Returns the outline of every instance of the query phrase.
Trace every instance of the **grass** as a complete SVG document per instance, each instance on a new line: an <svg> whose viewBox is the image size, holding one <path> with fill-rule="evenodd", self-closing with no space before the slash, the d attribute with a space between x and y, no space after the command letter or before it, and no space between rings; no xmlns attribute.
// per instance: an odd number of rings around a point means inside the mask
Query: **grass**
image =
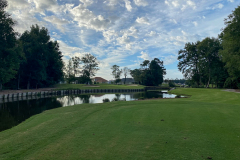
<svg viewBox="0 0 240 160"><path fill-rule="evenodd" d="M144 87L145 86L139 85L122 85L106 84L95 84L90 86L83 84L59 84L54 87L58 90L63 90L80 89L143 89ZM95 86L97 87L92 87Z"/></svg>
<svg viewBox="0 0 240 160"><path fill-rule="evenodd" d="M176 94L180 94L191 95L191 98L169 99L138 101L127 102L123 101L100 104L85 104L61 108L50 110L34 116L14 128L0 132L0 159L105 159L152 159L203 160L211 158L217 160L239 160L240 156L239 152L240 148L240 93L225 92L218 89L203 89L181 88L171 91Z"/></svg>

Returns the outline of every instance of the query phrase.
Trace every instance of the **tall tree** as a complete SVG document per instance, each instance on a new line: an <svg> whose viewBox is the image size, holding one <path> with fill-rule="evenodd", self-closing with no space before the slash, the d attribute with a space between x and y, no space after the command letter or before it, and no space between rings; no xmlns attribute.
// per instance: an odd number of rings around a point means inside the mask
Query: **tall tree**
<svg viewBox="0 0 240 160"><path fill-rule="evenodd" d="M122 72L122 71L118 65L114 65L110 68L112 69L112 74L115 80L115 82L116 84L120 82L121 80L120 79Z"/></svg>
<svg viewBox="0 0 240 160"><path fill-rule="evenodd" d="M21 44L20 42L17 42L17 34L14 30L13 27L16 23L5 10L6 6L8 5L6 0L1 0L0 3L0 62L1 60L0 67L0 90L2 90L2 85L14 78L17 73L19 67L20 59L25 56L24 55L22 51Z"/></svg>
<svg viewBox="0 0 240 160"><path fill-rule="evenodd" d="M129 73L130 73L130 69L128 67L124 67L123 70L123 74L125 78L124 81L124 85L126 82L126 78Z"/></svg>
<svg viewBox="0 0 240 160"><path fill-rule="evenodd" d="M54 42L50 41L50 36L47 29L47 28L42 27L41 29L38 25L32 25L30 31L25 31L20 38L23 44L23 47L27 62L20 65L22 65L21 67L24 71L22 76L25 80L24 84L26 85L28 89L31 88L41 86L48 86L53 84L59 82L61 78L63 75L63 68L62 55L59 49L59 46L57 42Z"/></svg>
<svg viewBox="0 0 240 160"><path fill-rule="evenodd" d="M59 45L57 41L52 42L51 40L48 44L47 51L46 50L47 56L47 67L46 65L47 77L45 82L44 80L43 84L46 86L49 86L57 83L61 80L63 79L63 69L64 65L62 59L62 53L59 48Z"/></svg>
<svg viewBox="0 0 240 160"><path fill-rule="evenodd" d="M221 34L220 37L222 41L222 44L223 48L220 52L223 58L223 60L226 64L230 77L229 81L231 81L235 83L235 87L236 87L240 88L240 44L239 46L240 38L240 34L239 30L240 26L240 6L239 6L224 20L225 22L225 28L223 29Z"/></svg>
<svg viewBox="0 0 240 160"><path fill-rule="evenodd" d="M199 69L201 65L201 69L204 70L204 73L208 78L206 87L208 88L211 81L211 79L214 73L214 71L216 72L218 71L215 69L216 70L212 69L217 67L217 66L219 63L219 50L221 49L221 45L219 39L213 38L211 38L207 37L199 43L197 47L198 53L200 57L199 64Z"/></svg>
<svg viewBox="0 0 240 160"><path fill-rule="evenodd" d="M89 75L88 79L89 77L89 79L94 76L95 76L96 72L99 70L99 62L98 62L96 57L88 53L84 55L81 59L82 63L83 63L82 72L85 73L83 72L87 73L87 72L89 73L84 75ZM90 81L89 81L90 83L92 82Z"/></svg>
<svg viewBox="0 0 240 160"><path fill-rule="evenodd" d="M73 69L75 79L76 77L76 75L80 73L80 70L81 58L76 56L74 57L72 57Z"/></svg>
<svg viewBox="0 0 240 160"><path fill-rule="evenodd" d="M157 58L154 58L154 60L152 60L149 67L152 77L152 81L154 86L156 86L160 84L162 84L164 76L165 74L166 76L166 70L163 65L163 61L161 61Z"/></svg>
<svg viewBox="0 0 240 160"><path fill-rule="evenodd" d="M65 73L66 77L65 78L67 82L67 83L71 83L74 79L73 64L71 57L68 61L68 62L65 67Z"/></svg>
<svg viewBox="0 0 240 160"><path fill-rule="evenodd" d="M195 43L186 43L184 49L181 49L178 53L178 61L179 59L178 67L179 71L181 71L186 79L193 79L197 84L198 85L201 83L199 67L199 63L200 57L197 50L197 46L200 42L199 41Z"/></svg>
<svg viewBox="0 0 240 160"><path fill-rule="evenodd" d="M142 73L142 70L140 69L133 69L135 70L130 70L130 75L133 77L134 81L139 83L140 85L142 82L142 75L141 77Z"/></svg>

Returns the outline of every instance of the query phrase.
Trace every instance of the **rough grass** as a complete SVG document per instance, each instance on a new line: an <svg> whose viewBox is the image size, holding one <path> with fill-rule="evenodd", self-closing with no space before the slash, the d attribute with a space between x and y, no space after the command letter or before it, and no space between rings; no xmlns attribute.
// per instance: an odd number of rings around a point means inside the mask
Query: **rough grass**
<svg viewBox="0 0 240 160"><path fill-rule="evenodd" d="M55 109L34 116L14 128L0 132L0 159L105 159L173 159L202 160L211 158L217 160L240 160L240 140L240 93L225 92L217 89L177 89L171 92L179 94L191 95L191 98L138 101L124 102L125 101L100 104L85 104Z"/></svg>
<svg viewBox="0 0 240 160"><path fill-rule="evenodd" d="M83 84L59 84L54 87L58 90L62 90L67 89L67 90L76 89L142 89L145 87L141 85L122 85L106 84L100 84L88 85L90 86Z"/></svg>

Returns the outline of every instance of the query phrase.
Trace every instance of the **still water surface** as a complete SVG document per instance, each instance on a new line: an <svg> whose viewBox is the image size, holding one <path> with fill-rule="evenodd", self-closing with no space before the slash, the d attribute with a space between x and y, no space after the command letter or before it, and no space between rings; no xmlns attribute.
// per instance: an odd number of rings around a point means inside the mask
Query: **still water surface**
<svg viewBox="0 0 240 160"><path fill-rule="evenodd" d="M102 99L108 98L111 102L115 97L119 100L126 99L126 101L131 101L136 100L142 97L147 98L175 98L175 96L177 95L158 92L137 92L133 93L125 93L109 94L105 94L73 95L69 95L49 97L32 99L20 100L15 101L11 102L3 102L5 101L0 102L0 131L2 131L13 127L17 125L23 121L36 114L38 114L46 110L48 110L56 108L69 106L78 104L89 103L103 103Z"/></svg>

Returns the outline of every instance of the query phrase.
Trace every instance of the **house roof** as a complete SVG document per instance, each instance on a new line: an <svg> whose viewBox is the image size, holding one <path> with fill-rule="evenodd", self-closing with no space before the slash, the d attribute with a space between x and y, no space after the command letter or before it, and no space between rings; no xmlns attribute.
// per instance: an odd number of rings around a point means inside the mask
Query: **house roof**
<svg viewBox="0 0 240 160"><path fill-rule="evenodd" d="M94 78L96 82L109 82L107 80L101 77L96 77Z"/></svg>

